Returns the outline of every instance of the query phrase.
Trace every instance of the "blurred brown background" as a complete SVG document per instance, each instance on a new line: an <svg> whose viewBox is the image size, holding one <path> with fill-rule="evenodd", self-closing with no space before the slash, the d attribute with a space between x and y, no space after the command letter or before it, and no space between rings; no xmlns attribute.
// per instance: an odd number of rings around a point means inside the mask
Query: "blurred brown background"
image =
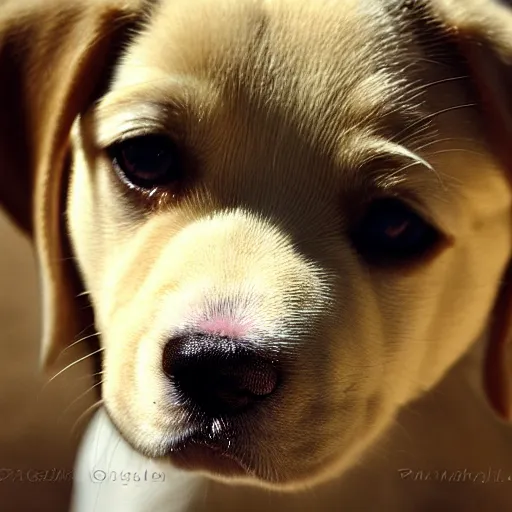
<svg viewBox="0 0 512 512"><path fill-rule="evenodd" d="M4 214L0 210L0 511L5 512L67 511L71 487L70 473L79 439L89 415L81 415L93 402L93 394L86 391L92 384L89 375L89 360L84 361L64 372L47 385L48 377L43 375L38 368L40 324L38 282L35 262L29 241L11 225ZM87 348L84 343L79 343L64 353L61 360L65 365L86 354Z"/></svg>

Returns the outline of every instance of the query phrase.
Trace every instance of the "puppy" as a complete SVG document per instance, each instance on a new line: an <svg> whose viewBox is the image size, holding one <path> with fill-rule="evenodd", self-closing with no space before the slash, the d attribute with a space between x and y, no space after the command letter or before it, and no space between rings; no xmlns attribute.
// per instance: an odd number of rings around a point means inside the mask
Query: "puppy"
<svg viewBox="0 0 512 512"><path fill-rule="evenodd" d="M389 432L401 410L436 387L478 340L485 340L485 353L480 364L490 405L503 417L509 416L507 357L509 302L507 270L511 254L512 18L510 4L491 0L343 0L147 0L6 1L0 15L0 64L3 78L0 88L2 202L13 218L33 236L40 265L44 311L42 364L46 366L89 325L91 309L77 308L77 295L86 295L92 307L103 364L102 401L110 422L133 451L187 475L201 474L222 483L221 510L228 510L230 489L266 488L257 492L310 490L311 496L328 481L342 482L345 474ZM338 510L341 494L325 510Z"/></svg>

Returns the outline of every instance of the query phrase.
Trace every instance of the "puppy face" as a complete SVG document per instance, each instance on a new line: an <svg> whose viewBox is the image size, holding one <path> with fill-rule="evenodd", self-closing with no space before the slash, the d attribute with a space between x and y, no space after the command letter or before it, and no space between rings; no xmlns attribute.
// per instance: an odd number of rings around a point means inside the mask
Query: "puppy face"
<svg viewBox="0 0 512 512"><path fill-rule="evenodd" d="M75 123L72 140L73 166L68 203L69 231L79 267L91 298L104 350L104 397L107 410L124 437L141 453L220 478L282 487L304 486L348 467L393 419L399 407L433 386L483 330L510 252L510 192L505 175L485 144L471 82L462 68L433 60L417 38L407 14L378 2L224 1L163 1L127 49L106 95Z"/></svg>

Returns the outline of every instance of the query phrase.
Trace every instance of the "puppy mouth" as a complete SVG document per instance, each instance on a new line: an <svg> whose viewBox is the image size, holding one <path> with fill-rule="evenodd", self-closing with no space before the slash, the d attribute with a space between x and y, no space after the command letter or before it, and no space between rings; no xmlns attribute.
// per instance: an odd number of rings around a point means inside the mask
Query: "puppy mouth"
<svg viewBox="0 0 512 512"><path fill-rule="evenodd" d="M167 432L166 441L159 443L160 447L141 446L131 442L131 436L126 434L118 425L107 406L106 411L113 424L121 435L134 449L147 457L169 463L179 469L190 471L203 472L225 478L250 477L257 479L258 469L249 462L250 454L248 438L236 428L232 421L225 419L214 419L192 422L187 425L182 425L182 433Z"/></svg>
<svg viewBox="0 0 512 512"><path fill-rule="evenodd" d="M251 475L255 472L250 469L243 459L234 448L235 444L231 439L219 437L215 438L201 434L192 434L178 441L172 442L168 450L167 456L172 464L180 469L192 471L206 471L210 473L225 477L238 477Z"/></svg>

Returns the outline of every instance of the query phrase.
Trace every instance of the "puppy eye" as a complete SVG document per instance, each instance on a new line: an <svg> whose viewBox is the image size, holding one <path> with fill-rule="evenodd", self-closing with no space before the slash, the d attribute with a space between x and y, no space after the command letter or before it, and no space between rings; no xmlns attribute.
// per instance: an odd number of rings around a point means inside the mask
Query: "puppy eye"
<svg viewBox="0 0 512 512"><path fill-rule="evenodd" d="M357 250L367 261L377 264L396 263L411 261L423 256L437 245L441 238L441 233L401 201L389 198L374 201L370 204L358 226L352 236Z"/></svg>
<svg viewBox="0 0 512 512"><path fill-rule="evenodd" d="M117 173L124 182L137 188L150 189L161 186L179 183L183 177L183 170L179 153L177 146L168 137L161 135L147 135L125 140L110 147L107 151Z"/></svg>

